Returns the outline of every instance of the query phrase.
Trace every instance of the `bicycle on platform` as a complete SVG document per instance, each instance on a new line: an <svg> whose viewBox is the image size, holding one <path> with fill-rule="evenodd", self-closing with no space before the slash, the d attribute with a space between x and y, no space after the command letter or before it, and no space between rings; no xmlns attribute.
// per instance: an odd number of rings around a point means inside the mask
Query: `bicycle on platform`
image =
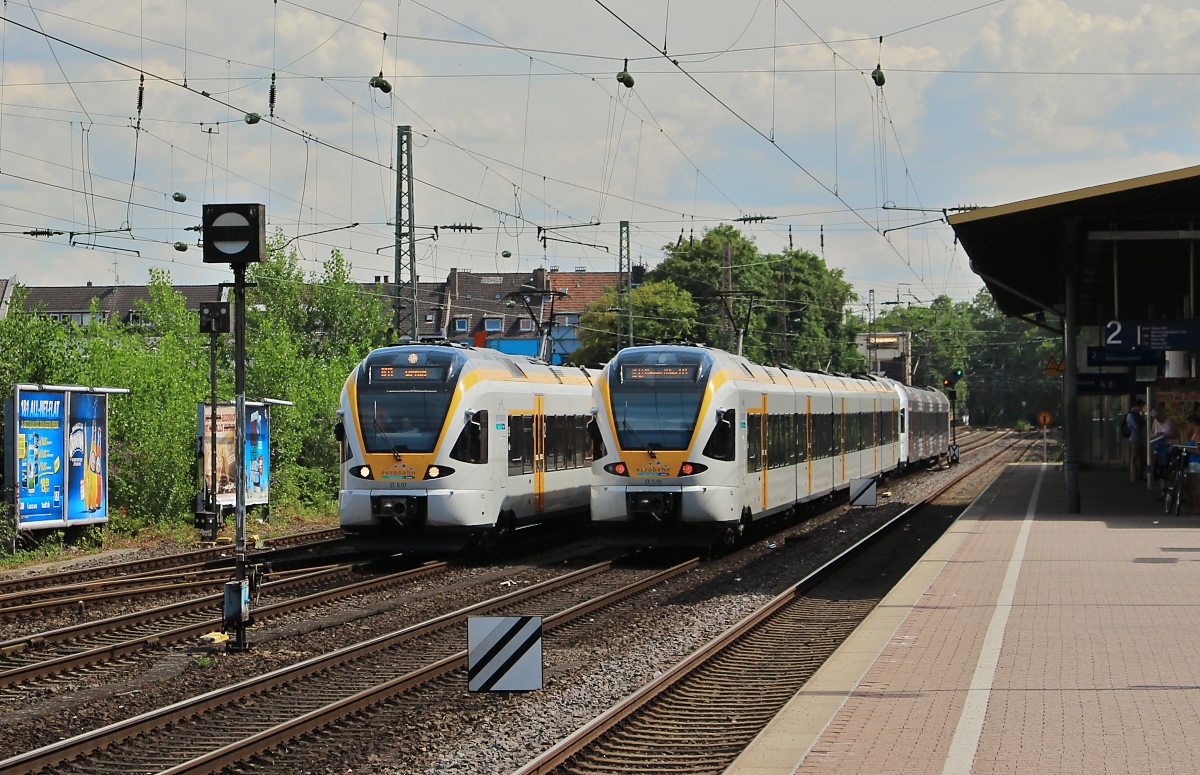
<svg viewBox="0 0 1200 775"><path fill-rule="evenodd" d="M1186 478L1188 471L1188 465L1189 447L1173 445L1166 451L1166 470L1164 476L1166 482L1164 510L1167 514L1180 514L1182 502L1187 495Z"/></svg>

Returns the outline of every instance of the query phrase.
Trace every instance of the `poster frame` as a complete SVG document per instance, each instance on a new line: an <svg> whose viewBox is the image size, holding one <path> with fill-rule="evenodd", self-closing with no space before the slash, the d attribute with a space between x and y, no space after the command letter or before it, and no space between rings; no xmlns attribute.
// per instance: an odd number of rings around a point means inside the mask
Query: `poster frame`
<svg viewBox="0 0 1200 775"><path fill-rule="evenodd" d="M197 497L197 509L204 510L208 509L209 501L207 469L211 459L209 450L207 446L210 440L211 429L206 410L211 404L207 401L199 401L197 405L197 443L196 466L198 490ZM266 488L258 495L253 493L247 483L245 507L263 506L270 507L271 470L270 465L271 443L271 406L275 404L288 403L270 400L255 401L247 400L245 406L247 410L260 410L264 412L267 432L266 468ZM219 512L232 511L236 505L236 491L224 494L218 492L215 505ZM218 409L236 408L235 402L219 401L216 405ZM236 451L236 440L234 446Z"/></svg>
<svg viewBox="0 0 1200 775"><path fill-rule="evenodd" d="M109 500L110 446L107 395L129 393L128 388L92 387L76 385L50 385L17 383L4 403L4 442L5 460L3 473L6 492L6 499L12 510L12 526L18 531L54 529L94 524L108 523ZM17 442L21 394L35 392L61 394L63 401L60 432L61 436L63 493L57 518L30 520L22 520L20 513L20 485L18 473ZM103 508L98 515L77 519L69 519L66 493L70 478L69 431L72 397L79 394L104 395L103 432Z"/></svg>

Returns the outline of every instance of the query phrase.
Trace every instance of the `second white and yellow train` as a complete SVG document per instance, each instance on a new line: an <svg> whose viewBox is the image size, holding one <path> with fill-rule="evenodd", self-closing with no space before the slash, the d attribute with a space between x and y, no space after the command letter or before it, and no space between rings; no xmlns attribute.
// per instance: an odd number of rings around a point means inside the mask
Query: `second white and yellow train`
<svg viewBox="0 0 1200 775"><path fill-rule="evenodd" d="M656 345L624 349L604 368L594 385L595 413L602 447L592 465L591 516L594 525L640 539L704 538L715 534L733 544L753 522L849 487L850 480L873 477L911 464L944 460L950 444L950 402L933 388L912 388L885 378L817 373L757 365L740 356L702 346Z"/></svg>

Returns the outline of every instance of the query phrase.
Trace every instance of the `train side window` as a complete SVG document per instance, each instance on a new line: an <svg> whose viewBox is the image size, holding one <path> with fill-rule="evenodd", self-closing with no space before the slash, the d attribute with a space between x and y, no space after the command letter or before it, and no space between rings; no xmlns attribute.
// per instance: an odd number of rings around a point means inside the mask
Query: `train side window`
<svg viewBox="0 0 1200 775"><path fill-rule="evenodd" d="M554 416L549 418L547 445L551 452L550 464L553 470L563 470L565 466L566 449L568 440L564 430L563 416Z"/></svg>
<svg viewBox="0 0 1200 775"><path fill-rule="evenodd" d="M522 430L521 442L522 458L522 473L531 475L534 471L534 440L535 418L529 415L525 420ZM544 434L544 420L541 425Z"/></svg>
<svg viewBox="0 0 1200 775"><path fill-rule="evenodd" d="M585 467L590 464L591 457L591 453L587 430L587 425L588 417L585 415L575 415L573 418L572 431L575 438L575 447L576 455L575 468Z"/></svg>
<svg viewBox="0 0 1200 775"><path fill-rule="evenodd" d="M747 415L747 472L756 472L760 470L761 464L760 458L761 448L761 414Z"/></svg>
<svg viewBox="0 0 1200 775"><path fill-rule="evenodd" d="M509 441L508 448L509 476L520 476L523 472L523 466L522 441L524 437L524 427L526 423L526 417L521 415L508 415Z"/></svg>
<svg viewBox="0 0 1200 775"><path fill-rule="evenodd" d="M831 415L831 456L837 456L842 453L844 433L844 414L840 413Z"/></svg>
<svg viewBox="0 0 1200 775"><path fill-rule="evenodd" d="M467 421L450 454L452 459L475 464L486 464L488 460L488 410L480 410L472 415Z"/></svg>
<svg viewBox="0 0 1200 775"><path fill-rule="evenodd" d="M589 419L587 426L587 431L590 442L590 452L592 460L601 459L607 456L607 451L597 422L594 417Z"/></svg>
<svg viewBox="0 0 1200 775"><path fill-rule="evenodd" d="M704 456L715 460L730 461L734 460L736 455L736 448L735 444L736 436L735 430L736 410L728 409L723 412L718 412L715 426L702 452Z"/></svg>
<svg viewBox="0 0 1200 775"><path fill-rule="evenodd" d="M807 445L808 441L807 424L807 415L803 414L795 414L793 418L795 432L794 437L795 452L794 458L797 463L804 463L807 459Z"/></svg>
<svg viewBox="0 0 1200 775"><path fill-rule="evenodd" d="M557 457L559 470L566 470L573 467L573 437L570 427L570 416L556 416L557 434L559 436Z"/></svg>
<svg viewBox="0 0 1200 775"><path fill-rule="evenodd" d="M797 440L797 429L798 423L796 414L791 414L784 417L786 433L787 461L787 466L792 466L796 464L798 459Z"/></svg>

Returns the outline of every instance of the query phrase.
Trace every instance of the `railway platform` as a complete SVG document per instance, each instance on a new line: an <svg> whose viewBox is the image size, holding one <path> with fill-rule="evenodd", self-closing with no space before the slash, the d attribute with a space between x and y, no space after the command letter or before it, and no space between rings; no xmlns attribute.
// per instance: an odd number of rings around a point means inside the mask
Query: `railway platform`
<svg viewBox="0 0 1200 775"><path fill-rule="evenodd" d="M1011 464L936 543L727 770L727 775L814 773L1167 773L1200 771L1200 527L1200 515L1166 516L1152 494L1119 471L1081 471L1082 514L1068 514L1062 473L1058 466Z"/></svg>

